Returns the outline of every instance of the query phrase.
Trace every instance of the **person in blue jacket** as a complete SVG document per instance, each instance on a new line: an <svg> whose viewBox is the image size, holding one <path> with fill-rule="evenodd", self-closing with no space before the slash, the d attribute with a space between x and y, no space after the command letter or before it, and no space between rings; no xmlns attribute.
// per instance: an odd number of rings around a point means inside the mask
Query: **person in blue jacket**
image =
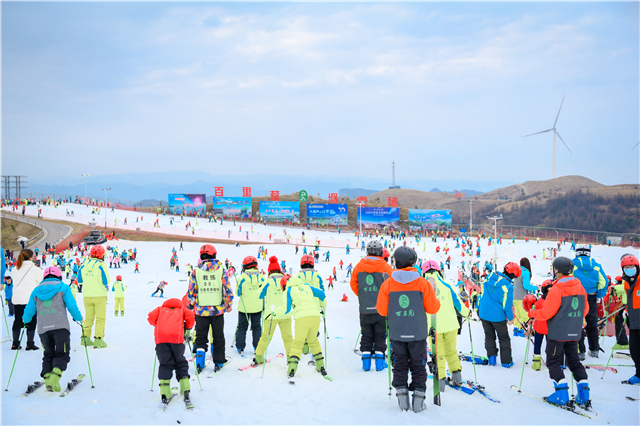
<svg viewBox="0 0 640 426"><path fill-rule="evenodd" d="M514 336L517 335L524 337L525 333L524 326L528 319L528 315L523 306L522 301L527 294L535 294L539 290L537 286L531 283L531 274L532 270L530 262L528 258L524 257L520 260L521 276L514 280L514 310L518 327L514 327Z"/></svg>
<svg viewBox="0 0 640 426"><path fill-rule="evenodd" d="M67 315L67 309L75 321L81 322L83 318L74 298L68 285L62 282L62 272L56 267L52 266L45 269L43 276L43 280L32 292L23 314L23 323L28 324L36 314L37 320L38 333L44 349L42 365L41 377L45 378L45 384L48 391L57 392L61 391L60 379L70 360L70 327Z"/></svg>
<svg viewBox="0 0 640 426"><path fill-rule="evenodd" d="M598 358L600 350L599 341L599 334L597 326L597 308L606 294L608 285L608 280L602 266L591 257L591 248L587 245L581 245L576 248L576 258L573 259L574 267L574 277L580 281L586 292L589 306L589 310L586 319L586 325L579 343L579 356L581 360L586 360L585 336L587 337L589 349L589 355L594 358Z"/></svg>
<svg viewBox="0 0 640 426"><path fill-rule="evenodd" d="M502 366L506 368L513 366L509 333L507 323L513 324L513 279L521 276L521 267L512 261L505 265L503 272L493 271L482 284L483 289L479 305L479 314L485 334L485 347L490 365L496 366L498 350L496 344L496 335L499 341L501 361Z"/></svg>

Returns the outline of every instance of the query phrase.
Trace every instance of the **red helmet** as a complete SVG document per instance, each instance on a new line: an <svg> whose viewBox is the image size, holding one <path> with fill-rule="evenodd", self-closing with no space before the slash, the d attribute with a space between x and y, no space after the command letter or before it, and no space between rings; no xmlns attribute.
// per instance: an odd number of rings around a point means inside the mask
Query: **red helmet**
<svg viewBox="0 0 640 426"><path fill-rule="evenodd" d="M522 303L523 307L527 313L528 312L529 312L534 304L537 300L537 299L534 295L530 294L528 294L523 298Z"/></svg>
<svg viewBox="0 0 640 426"><path fill-rule="evenodd" d="M622 282L622 278L621 276L617 276L616 275L615 280L617 283L621 283Z"/></svg>
<svg viewBox="0 0 640 426"><path fill-rule="evenodd" d="M385 261L389 261L388 260L390 257L390 253L388 249L384 248L383 249L383 256L382 256Z"/></svg>
<svg viewBox="0 0 640 426"><path fill-rule="evenodd" d="M242 264L243 268L248 269L252 267L256 267L258 266L258 262L256 258L252 256L248 256L243 259Z"/></svg>
<svg viewBox="0 0 640 426"><path fill-rule="evenodd" d="M552 281L548 279L546 280L542 283L542 287L546 287L550 285L552 285Z"/></svg>
<svg viewBox="0 0 640 426"><path fill-rule="evenodd" d="M313 256L307 254L307 255L302 256L301 261L301 266L308 264L312 266L314 266L314 260Z"/></svg>
<svg viewBox="0 0 640 426"><path fill-rule="evenodd" d="M623 268L627 266L634 266L639 267L640 265L637 257L631 254L625 254L621 259L621 267Z"/></svg>
<svg viewBox="0 0 640 426"><path fill-rule="evenodd" d="M103 259L105 254L105 249L100 245L93 245L90 251L90 255L92 258L96 258Z"/></svg>
<svg viewBox="0 0 640 426"><path fill-rule="evenodd" d="M507 274L512 274L516 277L520 277L522 273L521 268L518 264L513 262L510 262L506 264L504 268L504 272Z"/></svg>
<svg viewBox="0 0 640 426"><path fill-rule="evenodd" d="M117 281L121 281L122 280L122 276L121 275L117 275L116 279Z"/></svg>
<svg viewBox="0 0 640 426"><path fill-rule="evenodd" d="M216 248L211 244L203 244L205 245L201 246L200 253L200 258L204 254L214 257L216 256L217 252Z"/></svg>

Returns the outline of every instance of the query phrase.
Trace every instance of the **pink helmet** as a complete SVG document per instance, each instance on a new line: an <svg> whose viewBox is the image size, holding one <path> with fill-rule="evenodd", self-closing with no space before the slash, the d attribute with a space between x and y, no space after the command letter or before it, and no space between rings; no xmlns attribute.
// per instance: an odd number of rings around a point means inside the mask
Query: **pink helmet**
<svg viewBox="0 0 640 426"><path fill-rule="evenodd" d="M436 261L432 260L428 260L428 261L423 262L422 267L423 273L428 271L431 270L435 270L440 271L440 269L439 265Z"/></svg>
<svg viewBox="0 0 640 426"><path fill-rule="evenodd" d="M59 268L58 268L54 266L50 266L45 269L43 274L43 278L45 278L49 275L53 275L59 279L62 279L62 274Z"/></svg>

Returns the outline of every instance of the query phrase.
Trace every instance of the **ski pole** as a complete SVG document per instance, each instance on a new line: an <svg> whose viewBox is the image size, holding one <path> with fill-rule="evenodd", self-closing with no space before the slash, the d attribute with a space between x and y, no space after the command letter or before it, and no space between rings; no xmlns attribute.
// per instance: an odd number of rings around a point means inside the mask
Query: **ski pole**
<svg viewBox="0 0 640 426"><path fill-rule="evenodd" d="M324 332L324 350L325 366L328 367L327 347L327 335L326 318L324 312L325 311L321 311L323 320Z"/></svg>
<svg viewBox="0 0 640 426"><path fill-rule="evenodd" d="M86 344L86 339L82 322L74 321L81 327L83 339L83 345L85 346L85 350L90 376L92 386L90 387L95 388L92 377L92 373L91 371L90 364L87 347Z"/></svg>
<svg viewBox="0 0 640 426"><path fill-rule="evenodd" d="M387 350L387 363L388 375L389 397L391 401L391 388L392 390L391 381L391 347L389 333L388 317L385 317L386 327Z"/></svg>
<svg viewBox="0 0 640 426"><path fill-rule="evenodd" d="M604 370L601 379L603 379L605 374L608 369L609 363L612 357L614 351L613 347L612 347L610 355ZM626 322L627 322L627 318L624 318L624 319L620 332L617 337L616 342L620 337L622 333L623 331L624 333Z"/></svg>
<svg viewBox="0 0 640 426"><path fill-rule="evenodd" d="M199 386L202 392L201 380L200 382L199 374L196 362L192 349L190 342L188 342L187 345L189 349L194 367L197 379L198 379Z"/></svg>
<svg viewBox="0 0 640 426"><path fill-rule="evenodd" d="M525 351L525 355L524 357L521 375L520 383L517 391L521 391L521 388L523 380L524 371L526 363L528 353L528 349L530 344L530 340L531 330L532 326L528 328L527 343Z"/></svg>
<svg viewBox="0 0 640 426"><path fill-rule="evenodd" d="M150 391L154 392L153 391L153 386L155 375L157 359L157 357L154 353L154 363L152 377L151 387Z"/></svg>
<svg viewBox="0 0 640 426"><path fill-rule="evenodd" d="M4 300L0 294L0 302L2 303L2 307L4 319L7 331L7 334L8 338L11 338L11 334L9 330L6 314L4 306Z"/></svg>
<svg viewBox="0 0 640 426"><path fill-rule="evenodd" d="M477 378L476 367L475 356L473 347L472 338L471 326L470 321L467 321L468 325L470 341L471 349L472 360L474 371L474 381L477 385Z"/></svg>
<svg viewBox="0 0 640 426"><path fill-rule="evenodd" d="M23 328L21 333L20 336L18 348L16 351L16 353L12 367L8 381L5 391L8 391L8 389L11 379L12 375L17 359L18 354L20 351L20 347L26 326L26 324L24 328Z"/></svg>
<svg viewBox="0 0 640 426"><path fill-rule="evenodd" d="M265 346L264 360L261 378L263 378L267 361L268 345L269 347L272 325L272 324L274 313L274 309L275 305L272 305L271 310L271 316L269 329L267 337L266 348Z"/></svg>
<svg viewBox="0 0 640 426"><path fill-rule="evenodd" d="M360 339L361 334L361 330L360 328L354 347L354 353L356 350L356 348Z"/></svg>

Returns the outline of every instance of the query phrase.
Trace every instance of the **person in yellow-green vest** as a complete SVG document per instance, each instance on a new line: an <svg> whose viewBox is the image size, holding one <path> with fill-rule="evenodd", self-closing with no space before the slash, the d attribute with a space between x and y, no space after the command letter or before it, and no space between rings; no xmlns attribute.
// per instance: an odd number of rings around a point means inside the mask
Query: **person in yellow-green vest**
<svg viewBox="0 0 640 426"><path fill-rule="evenodd" d="M246 346L246 336L249 326L251 322L252 340L254 354L259 342L262 332L261 320L263 307L263 302L260 298L260 293L266 281L264 275L258 269L258 263L256 258L252 256L246 256L242 263L242 274L236 278L236 293L239 298L238 305L238 323L236 333L236 349L241 356L244 355L244 350Z"/></svg>
<svg viewBox="0 0 640 426"><path fill-rule="evenodd" d="M106 348L107 344L103 340L105 332L106 316L106 306L110 280L108 269L104 261L105 249L100 245L93 245L90 251L90 258L83 263L78 272L78 283L82 285L83 299L85 310L85 320L83 324L84 332L84 337L81 343L85 346L93 345L96 348ZM94 341L91 341L92 329L95 320L95 326Z"/></svg>
<svg viewBox="0 0 640 426"><path fill-rule="evenodd" d="M296 278L300 279L304 283L325 292L324 282L322 278L318 272L313 269L314 262L313 256L309 255L311 262L312 268L304 268L297 274ZM309 354L309 345L307 341L305 341L302 350L302 354ZM305 256L302 257L305 259Z"/></svg>
<svg viewBox="0 0 640 426"><path fill-rule="evenodd" d="M288 361L293 339L293 335L291 329L291 314L284 314L282 309L279 309L280 315L276 317L275 311L268 313L264 320L267 333L263 333L257 346L252 365L257 365L265 362L265 353L268 343L270 346L276 327L279 327ZM283 295L286 284L289 277L285 277L282 272L276 256L272 256L269 260L268 273L269 275L259 297L263 300L264 307L285 308L284 304Z"/></svg>
<svg viewBox="0 0 640 426"><path fill-rule="evenodd" d="M469 317L469 310L460 299L455 290L453 285L443 280L439 266L436 261L430 260L423 263L422 267L426 279L432 278L436 283L436 295L441 305L440 309L437 313L436 338L436 342L438 362L438 376L440 383L440 392L446 390L445 381L446 377L445 360L451 373L451 381L453 385L460 386L463 382L461 372L462 368L457 349L457 336L460 325L457 316L456 311L460 313L463 317Z"/></svg>
<svg viewBox="0 0 640 426"><path fill-rule="evenodd" d="M326 308L326 299L324 291L310 285L303 278L312 276L314 261L312 255L303 255L301 261L302 272L288 280L286 290L283 296L283 306L275 310L276 318L280 317L282 313L287 314L291 313L295 321L295 329L294 338L291 348L287 372L290 382L295 375L301 355L303 346L306 340L313 355L317 371L326 377L327 373L324 367L324 360L320 343L317 338L320 324L321 311Z"/></svg>
<svg viewBox="0 0 640 426"><path fill-rule="evenodd" d="M117 274L116 281L112 287L112 292L114 292L115 310L115 316L118 316L118 310L120 310L121 316L124 316L124 306L125 292L127 288L122 281L122 276Z"/></svg>

